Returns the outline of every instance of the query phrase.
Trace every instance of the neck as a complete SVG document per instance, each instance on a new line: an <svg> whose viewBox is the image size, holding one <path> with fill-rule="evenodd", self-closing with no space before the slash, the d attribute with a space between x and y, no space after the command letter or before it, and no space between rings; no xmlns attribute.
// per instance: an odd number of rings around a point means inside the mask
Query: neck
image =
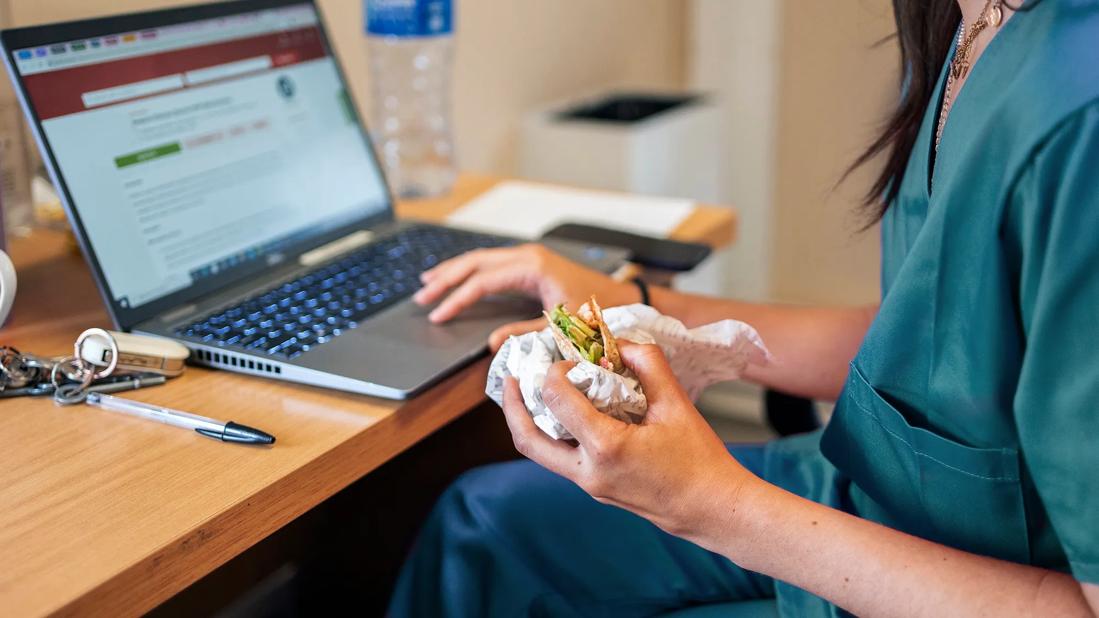
<svg viewBox="0 0 1099 618"><path fill-rule="evenodd" d="M986 3L986 0L957 0L960 9L965 23L967 27L975 22L979 17Z"/></svg>
<svg viewBox="0 0 1099 618"><path fill-rule="evenodd" d="M986 4L986 0L956 0L962 14L964 22L967 28L975 22L980 16ZM1003 16L1003 21L1006 22L1009 17L1015 13L1006 3L1001 3L1000 5Z"/></svg>

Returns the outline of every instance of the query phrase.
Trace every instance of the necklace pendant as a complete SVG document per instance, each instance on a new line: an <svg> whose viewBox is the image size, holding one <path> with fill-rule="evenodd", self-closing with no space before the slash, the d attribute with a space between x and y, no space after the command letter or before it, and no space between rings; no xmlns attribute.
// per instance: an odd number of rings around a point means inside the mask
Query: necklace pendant
<svg viewBox="0 0 1099 618"><path fill-rule="evenodd" d="M963 79L966 75L970 67L969 62L965 61L959 61L952 64L951 69L951 75L956 80Z"/></svg>
<svg viewBox="0 0 1099 618"><path fill-rule="evenodd" d="M997 28L1003 23L1003 11L1001 2L998 1L993 4L990 11L989 18L990 25L995 28Z"/></svg>

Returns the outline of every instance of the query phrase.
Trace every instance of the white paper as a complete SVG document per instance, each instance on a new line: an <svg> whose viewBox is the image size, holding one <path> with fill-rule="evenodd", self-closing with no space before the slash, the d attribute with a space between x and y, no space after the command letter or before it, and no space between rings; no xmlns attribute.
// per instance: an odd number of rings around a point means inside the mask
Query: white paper
<svg viewBox="0 0 1099 618"><path fill-rule="evenodd" d="M518 181L505 181L465 204L448 217L448 223L455 226L530 239L538 239L545 232L562 223L583 223L658 237L666 237L692 212L695 203L686 199L664 198L565 188Z"/></svg>
<svg viewBox="0 0 1099 618"><path fill-rule="evenodd" d="M655 343L662 349L676 377L692 399L696 398L706 386L717 382L739 378L748 364L766 364L772 359L754 328L742 322L727 319L690 330L676 319L661 314L651 307L636 304L606 309L604 315L607 325L617 338L642 343ZM536 425L554 439L571 439L571 435L542 401L541 391L548 368L562 357L548 329L508 338L490 364L485 393L501 406L505 378L517 377L524 402ZM568 380L589 398L595 408L623 422L640 424L647 410L647 399L635 377L618 375L584 360L576 364L567 374Z"/></svg>

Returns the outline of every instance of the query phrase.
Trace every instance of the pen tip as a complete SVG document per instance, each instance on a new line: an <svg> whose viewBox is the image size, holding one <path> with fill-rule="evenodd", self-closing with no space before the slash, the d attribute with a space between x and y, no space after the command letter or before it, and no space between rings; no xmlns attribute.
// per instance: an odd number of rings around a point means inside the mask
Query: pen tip
<svg viewBox="0 0 1099 618"><path fill-rule="evenodd" d="M275 437L267 433L260 430L230 421L225 424L224 430L222 436L222 440L236 442L254 444L273 444L275 441Z"/></svg>

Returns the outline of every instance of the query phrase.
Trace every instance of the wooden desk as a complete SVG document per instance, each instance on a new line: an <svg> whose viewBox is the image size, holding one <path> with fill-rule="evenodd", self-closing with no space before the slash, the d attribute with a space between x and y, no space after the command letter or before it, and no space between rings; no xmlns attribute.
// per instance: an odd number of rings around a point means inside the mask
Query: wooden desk
<svg viewBox="0 0 1099 618"><path fill-rule="evenodd" d="M241 447L202 439L183 431L82 406L57 407L48 399L0 400L0 613L9 616L53 614L135 615L147 611L482 401L487 359L481 359L410 402L396 402L193 367L166 385L125 394L133 398L260 427L279 438L272 448ZM65 354L82 329L109 323L85 264L60 233L41 232L13 243L12 252L20 276L13 316L0 334L0 342L40 354ZM697 209L672 236L722 245L732 241L736 217L731 209L704 207ZM449 198L399 205L399 214L435 221L499 181L495 178L464 174Z"/></svg>

